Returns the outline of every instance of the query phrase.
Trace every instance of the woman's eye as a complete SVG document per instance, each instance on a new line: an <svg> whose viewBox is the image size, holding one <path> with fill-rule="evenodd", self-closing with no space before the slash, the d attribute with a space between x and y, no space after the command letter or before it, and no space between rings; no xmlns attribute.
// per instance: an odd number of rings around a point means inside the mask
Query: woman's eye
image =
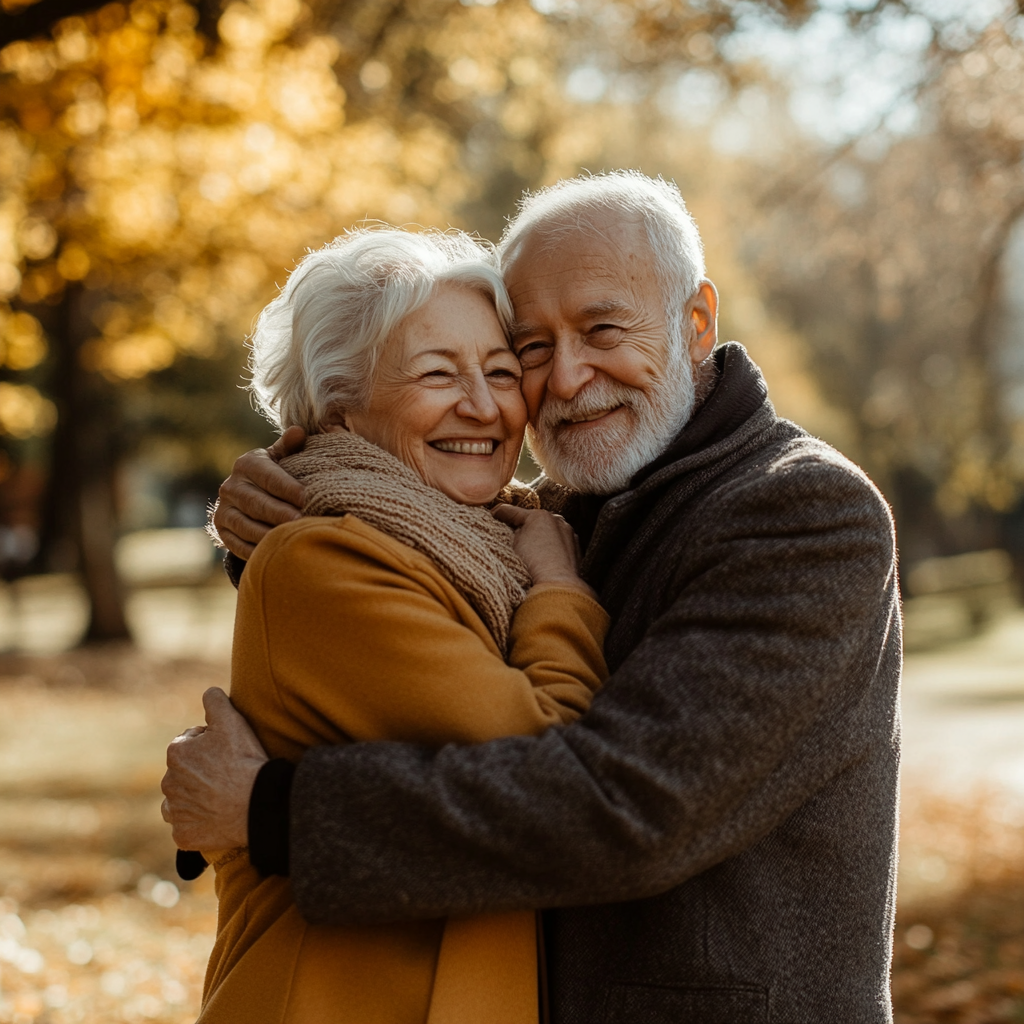
<svg viewBox="0 0 1024 1024"><path fill-rule="evenodd" d="M423 375L424 377L443 378L447 378L452 375L449 371L439 369L435 370L429 371Z"/></svg>
<svg viewBox="0 0 1024 1024"><path fill-rule="evenodd" d="M488 372L488 376L509 378L518 380L519 374L512 370L507 368L497 368Z"/></svg>

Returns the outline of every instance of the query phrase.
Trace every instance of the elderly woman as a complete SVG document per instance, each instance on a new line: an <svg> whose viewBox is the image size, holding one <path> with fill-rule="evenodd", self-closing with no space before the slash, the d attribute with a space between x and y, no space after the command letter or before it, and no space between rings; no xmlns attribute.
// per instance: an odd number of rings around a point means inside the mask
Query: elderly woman
<svg viewBox="0 0 1024 1024"><path fill-rule="evenodd" d="M601 650L608 619L576 571L575 540L565 522L529 507L531 494L511 481L527 423L518 364L504 333L511 309L490 253L464 234L419 234L385 229L354 232L307 256L260 318L253 339L253 389L264 411L277 425L300 424L314 437L285 465L306 486L306 518L273 530L248 563L239 591L232 665L232 698L271 756L297 760L308 746L352 741L409 740L434 747L542 731L569 722L585 710L606 672ZM216 869L220 919L204 992L202 1024L535 1024L538 1019L537 932L533 912L376 926L327 927L307 924L296 911L287 878L258 876L243 848L205 853Z"/></svg>

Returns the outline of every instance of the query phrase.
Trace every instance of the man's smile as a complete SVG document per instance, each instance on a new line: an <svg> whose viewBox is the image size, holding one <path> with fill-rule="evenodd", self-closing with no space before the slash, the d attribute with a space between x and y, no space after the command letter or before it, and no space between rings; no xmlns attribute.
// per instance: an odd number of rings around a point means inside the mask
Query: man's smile
<svg viewBox="0 0 1024 1024"><path fill-rule="evenodd" d="M572 418L566 418L561 421L561 426L570 426L594 422L625 408L623 404L596 410L586 414L582 414Z"/></svg>

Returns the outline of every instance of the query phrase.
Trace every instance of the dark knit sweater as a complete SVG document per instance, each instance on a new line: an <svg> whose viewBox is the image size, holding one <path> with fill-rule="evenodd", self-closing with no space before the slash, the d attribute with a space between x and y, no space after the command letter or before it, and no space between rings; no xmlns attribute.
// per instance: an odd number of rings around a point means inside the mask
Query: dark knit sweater
<svg viewBox="0 0 1024 1024"><path fill-rule="evenodd" d="M567 728L437 752L389 742L310 750L298 766L291 801L291 869L295 895L303 915L316 922L383 921L530 907L549 908L545 924L552 1017L555 1024L880 1024L891 1020L888 979L894 906L901 644L893 527L886 503L864 474L830 447L774 414L760 373L739 345L718 350L719 381L705 404L666 453L600 509L582 568L614 620L605 648L612 676L583 719ZM571 520L580 499L548 484L543 497Z"/></svg>

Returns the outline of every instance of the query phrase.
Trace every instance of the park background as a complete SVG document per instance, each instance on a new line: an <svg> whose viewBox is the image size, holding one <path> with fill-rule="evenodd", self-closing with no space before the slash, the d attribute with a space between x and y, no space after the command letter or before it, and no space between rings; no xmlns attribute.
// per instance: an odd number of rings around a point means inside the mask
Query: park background
<svg viewBox="0 0 1024 1024"><path fill-rule="evenodd" d="M742 341L765 372L776 407L865 466L887 496L898 524L908 643L903 830L893 989L898 1023L1024 1021L1024 531L1024 7L993 0L137 0L0 0L0 857L0 1023L192 1021L215 920L210 880L177 881L158 788L166 740L201 717L202 688L226 681L234 594L201 530L209 503L238 453L273 439L244 391L245 335L299 256L362 220L469 229L496 240L521 191L587 170L634 167L678 182L705 236L709 274L721 291L721 337Z"/></svg>

